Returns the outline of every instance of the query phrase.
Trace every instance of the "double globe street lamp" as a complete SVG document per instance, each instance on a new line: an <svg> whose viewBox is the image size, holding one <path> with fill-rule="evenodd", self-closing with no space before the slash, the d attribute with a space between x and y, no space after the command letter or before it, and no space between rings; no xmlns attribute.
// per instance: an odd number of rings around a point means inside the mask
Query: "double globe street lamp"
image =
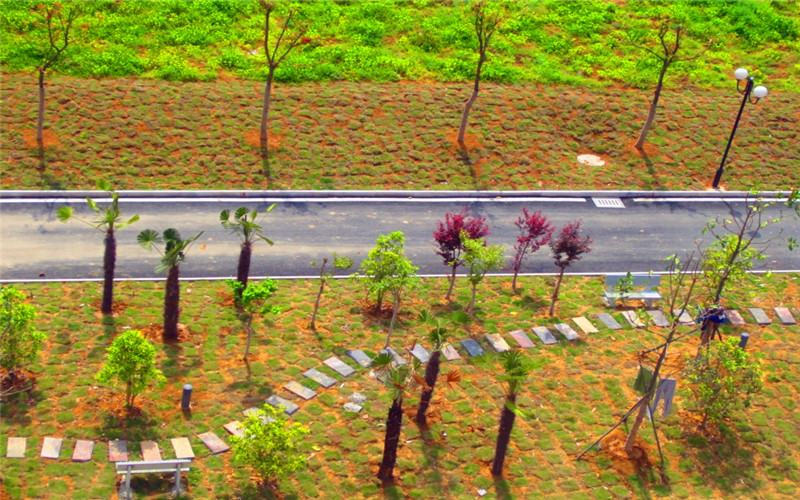
<svg viewBox="0 0 800 500"><path fill-rule="evenodd" d="M754 87L754 79L745 68L739 68L733 73L737 80L737 89L739 93L743 94L742 102L728 142L719 167L714 178L712 185L713 188L718 188L724 170L724 166L741 117L745 106L748 101L753 104L757 104L758 100L766 96L768 92L766 87L761 85ZM740 88L743 80L747 81L744 89Z"/></svg>

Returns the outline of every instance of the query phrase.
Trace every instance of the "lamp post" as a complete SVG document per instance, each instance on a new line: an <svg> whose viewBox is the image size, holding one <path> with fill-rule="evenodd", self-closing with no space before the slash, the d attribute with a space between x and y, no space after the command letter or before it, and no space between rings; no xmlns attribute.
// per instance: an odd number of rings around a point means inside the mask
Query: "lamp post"
<svg viewBox="0 0 800 500"><path fill-rule="evenodd" d="M754 89L754 79L745 68L739 68L733 73L737 80L737 91L744 95L728 142L719 167L716 172L713 182L712 187L716 189L719 185L720 180L724 171L724 165L746 103L749 102L756 104L758 100L766 96L768 92L766 86L756 86ZM742 80L746 80L746 84L744 89L740 89Z"/></svg>

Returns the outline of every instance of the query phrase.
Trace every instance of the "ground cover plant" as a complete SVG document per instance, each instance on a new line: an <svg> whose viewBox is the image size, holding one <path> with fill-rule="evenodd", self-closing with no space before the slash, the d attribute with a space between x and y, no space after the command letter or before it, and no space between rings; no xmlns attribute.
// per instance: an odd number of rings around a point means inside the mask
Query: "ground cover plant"
<svg viewBox="0 0 800 500"><path fill-rule="evenodd" d="M195 436L210 429L227 439L221 425L242 417L242 409L261 406L269 393L285 394L281 386L294 378L320 392L291 418L312 431L298 446L298 452L309 457L307 467L277 481L286 498L356 498L382 495L376 475L381 457L385 417L392 402L389 393L364 368L327 390L300 375L310 367L337 376L320 362L333 354L345 360L344 349L361 348L373 356L383 345L390 315L375 316L357 283L341 281L322 300L315 333L308 327L318 283L311 281L282 281L273 301L284 313L257 319L248 365L240 360L246 337L223 282L182 282L182 322L191 334L177 345L160 343L162 287L159 283L119 283L116 295L121 308L114 317L100 315L101 286L77 283L17 284L38 311L37 328L49 336L39 360L31 368L38 381L35 391L3 402L0 435L29 437L28 459L2 459L4 497L109 498L115 494L113 467L107 462L104 440L126 438L136 458L139 440L156 440L165 459L173 458L169 438L189 436L197 455L187 481L192 498L259 498L250 470L227 453L213 456ZM751 410L721 424L719 432L710 435L697 431L700 420L683 410L689 396L681 382L672 414L660 423L670 486L663 486L645 466L642 475L607 449L575 463L572 458L597 437L638 398L632 387L637 368L636 353L659 343L664 332L656 328L614 331L604 329L580 342L535 347L524 355L547 362L529 378L516 400L518 414L508 447L503 478L494 480L489 472L505 390L495 376L503 371L497 354L442 363L442 370L459 369L462 380L437 386L428 414L426 433L413 422L420 391L408 392L394 475L397 482L382 493L390 498L472 497L485 488L490 499L510 495L520 498L731 497L781 498L792 495L800 479L797 445L800 426L797 409L800 392L798 326L749 326L749 352L762 362L765 390L753 398ZM563 284L557 319L547 318L552 277L520 277L518 294L512 293L510 279L490 277L471 321L464 312L471 295L467 286L457 286L452 304L444 300L447 280L423 279L419 289L405 300L392 345L398 352L418 341L427 347L431 321L417 312L429 309L434 318L447 319L450 342L496 332L507 337L509 331L609 310L602 303L603 279L572 277ZM125 419L124 395L94 382L111 341L126 330L142 330L157 349L156 364L168 381L158 395L144 393L136 402L140 411ZM790 306L797 313L800 274L760 276L754 286L733 291L726 299L732 308ZM69 439L59 461L44 461L35 453L46 435ZM75 439L100 440L91 463L71 463L68 458ZM161 497L167 483L153 479L133 485L144 497ZM345 413L341 406L354 391L368 397L360 414ZM191 419L182 414L179 403L183 384L194 384ZM695 353L699 340L695 335L671 354ZM652 434L646 426L639 442L655 456ZM722 324L724 337L737 337L742 329ZM6 439L0 440L0 455L5 456Z"/></svg>

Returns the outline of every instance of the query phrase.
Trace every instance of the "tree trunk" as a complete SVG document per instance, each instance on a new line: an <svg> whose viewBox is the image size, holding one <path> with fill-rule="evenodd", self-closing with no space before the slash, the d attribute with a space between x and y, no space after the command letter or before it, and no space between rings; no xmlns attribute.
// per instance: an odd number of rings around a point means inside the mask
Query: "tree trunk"
<svg viewBox="0 0 800 500"><path fill-rule="evenodd" d="M263 99L262 115L261 119L260 136L260 144L262 153L266 153L268 146L268 118L271 100L271 91L275 67L271 64L270 64L267 77Z"/></svg>
<svg viewBox="0 0 800 500"><path fill-rule="evenodd" d="M451 265L452 269L451 274L449 278L449 285L447 293L445 298L448 302L452 300L451 297L454 287L456 276L457 265Z"/></svg>
<svg viewBox="0 0 800 500"><path fill-rule="evenodd" d="M38 110L37 125L36 138L40 156L43 155L43 123L45 108L45 88L44 83L45 69L43 68L39 70L38 85L39 92L38 99Z"/></svg>
<svg viewBox="0 0 800 500"><path fill-rule="evenodd" d="M427 426L426 416L426 412L430 404L440 369L440 364L441 350L436 349L431 355L426 366L424 380L427 388L423 389L420 399L420 403L418 409L415 420L420 426Z"/></svg>
<svg viewBox="0 0 800 500"><path fill-rule="evenodd" d="M169 268L166 284L164 311L164 324L163 341L168 342L178 340L179 304L180 294L179 267L177 264Z"/></svg>
<svg viewBox="0 0 800 500"><path fill-rule="evenodd" d="M387 334L386 342L384 346L384 349L388 348L391 336L395 325L399 310L400 306L400 292L398 291L394 293L394 299L392 316L390 322Z"/></svg>
<svg viewBox="0 0 800 500"><path fill-rule="evenodd" d="M244 353L243 360L246 360L249 354L249 350L251 345L252 333L252 321L253 317L252 314L248 314L245 326L247 335L245 352Z"/></svg>
<svg viewBox="0 0 800 500"><path fill-rule="evenodd" d="M486 59L485 51L480 54L476 73L473 91L465 106L458 134L458 142L462 148L465 147L464 138L471 109L478 96L481 71L482 66Z"/></svg>
<svg viewBox="0 0 800 500"><path fill-rule="evenodd" d="M126 406L130 409L133 405L132 383L133 382L127 382L126 387Z"/></svg>
<svg viewBox="0 0 800 500"><path fill-rule="evenodd" d="M471 297L467 311L467 314L471 316L473 314L474 310L474 306L476 294L476 288L477 284L473 283L471 293Z"/></svg>
<svg viewBox="0 0 800 500"><path fill-rule="evenodd" d="M635 144L636 149L643 150L647 135L651 127L655 117L665 74L671 62L671 58L664 58L657 85L655 90L653 99L651 102L647 118L638 138Z"/></svg>
<svg viewBox="0 0 800 500"><path fill-rule="evenodd" d="M555 304L557 300L565 269L566 268L562 267L555 286L553 294L551 300L551 305L549 311L549 316L553 318Z"/></svg>
<svg viewBox="0 0 800 500"><path fill-rule="evenodd" d="M519 269L520 268L515 268L514 271L512 283L512 290L515 295L518 291L517 288L517 280Z"/></svg>
<svg viewBox="0 0 800 500"><path fill-rule="evenodd" d="M113 226L111 226L106 233L104 259L104 272L103 295L101 309L102 314L112 314L115 266L116 256L116 240Z"/></svg>
<svg viewBox="0 0 800 500"><path fill-rule="evenodd" d="M321 279L320 285L317 296L315 302L311 320L310 327L312 330L316 330L315 325L315 319L317 314L321 299L324 289L325 284L325 280Z"/></svg>
<svg viewBox="0 0 800 500"><path fill-rule="evenodd" d="M242 286L235 291L235 300L237 304L240 302L244 289L247 285L248 281L250 267L252 250L252 242L246 240L241 246L237 270L237 280Z"/></svg>
<svg viewBox="0 0 800 500"><path fill-rule="evenodd" d="M379 469L377 477L384 482L391 481L393 474L393 470L395 466L397 457L397 451L402 425L402 397L399 397L394 400L387 417L383 457Z"/></svg>
<svg viewBox="0 0 800 500"><path fill-rule="evenodd" d="M501 413L499 429L496 444L496 449L491 471L493 475L497 476L502 475L503 466L510 438L511 432L513 428L516 415L514 411L510 408L514 406L516 402L516 394L509 394L503 407Z"/></svg>

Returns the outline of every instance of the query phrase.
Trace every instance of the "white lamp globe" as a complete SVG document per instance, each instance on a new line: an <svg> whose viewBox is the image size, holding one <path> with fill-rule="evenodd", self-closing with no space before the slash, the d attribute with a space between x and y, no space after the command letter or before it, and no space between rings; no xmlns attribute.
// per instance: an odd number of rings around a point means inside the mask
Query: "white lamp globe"
<svg viewBox="0 0 800 500"><path fill-rule="evenodd" d="M766 87L764 86L758 86L754 88L752 92L753 96L759 99L764 97L767 95L768 91Z"/></svg>
<svg viewBox="0 0 800 500"><path fill-rule="evenodd" d="M734 75L735 76L737 80L742 80L747 78L749 74L748 70L744 68L739 68L735 70Z"/></svg>

